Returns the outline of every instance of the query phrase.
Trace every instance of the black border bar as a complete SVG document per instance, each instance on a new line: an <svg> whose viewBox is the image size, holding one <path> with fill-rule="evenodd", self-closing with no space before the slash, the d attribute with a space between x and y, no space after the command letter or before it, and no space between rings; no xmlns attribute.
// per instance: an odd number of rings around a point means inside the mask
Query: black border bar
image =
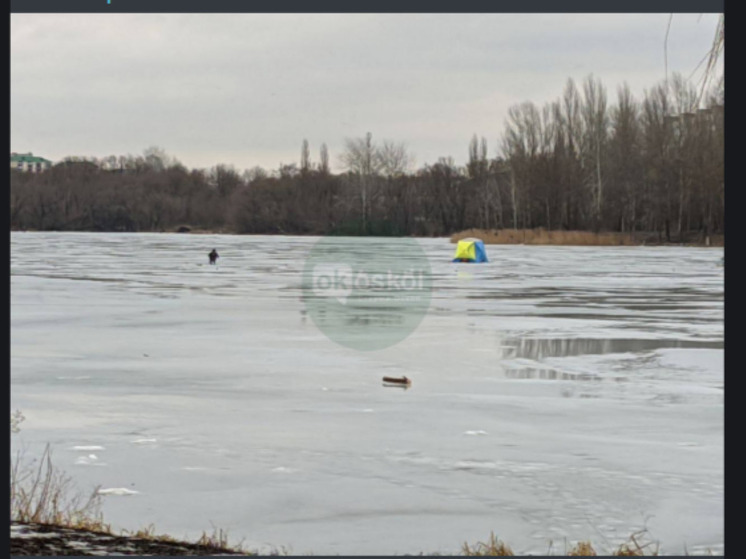
<svg viewBox="0 0 746 559"><path fill-rule="evenodd" d="M458 2L439 0L384 0L352 4L336 0L314 3L307 0L10 0L10 13L272 13L292 12L297 13L531 13L535 12L548 13L724 13L724 0L464 0Z"/></svg>

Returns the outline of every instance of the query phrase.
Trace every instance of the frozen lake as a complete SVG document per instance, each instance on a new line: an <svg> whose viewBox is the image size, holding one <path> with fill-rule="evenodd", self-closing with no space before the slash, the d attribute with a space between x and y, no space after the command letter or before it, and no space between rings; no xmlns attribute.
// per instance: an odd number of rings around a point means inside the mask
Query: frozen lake
<svg viewBox="0 0 746 559"><path fill-rule="evenodd" d="M356 351L330 341L307 315L300 288L304 261L318 238L158 234L15 233L11 234L11 406L27 416L11 443L33 457L51 442L55 464L72 476L79 488L125 489L137 493L104 495L103 514L113 528L138 529L154 523L157 532L193 539L217 526L249 548L289 547L294 554L349 554L456 553L463 542L484 541L492 531L520 554L563 550L565 540L590 539L601 553L645 526L664 554L724 551L724 293L722 249L659 247L578 247L488 246L489 264L451 264L454 247L447 239L419 239L433 270L429 312L407 339L381 351ZM405 374L414 381L410 390L382 386L381 376ZM207 253L215 246L221 255L218 268L207 266ZM371 250L385 251L387 240L367 241Z"/></svg>

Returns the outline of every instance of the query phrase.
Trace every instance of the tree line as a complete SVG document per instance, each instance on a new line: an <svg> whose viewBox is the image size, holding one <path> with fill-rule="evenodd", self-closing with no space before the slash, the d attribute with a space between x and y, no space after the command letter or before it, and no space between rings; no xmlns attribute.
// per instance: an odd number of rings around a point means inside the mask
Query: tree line
<svg viewBox="0 0 746 559"><path fill-rule="evenodd" d="M330 154L324 143L314 163L307 140L302 141L299 163L283 164L271 172L258 167L240 172L232 165L220 164L208 169L189 169L158 148L148 148L142 155L112 156L104 158L68 157L42 174L11 170L11 229L107 231L171 231L180 227L241 233L441 236L469 228L579 230L657 233L661 240L675 241L724 231L724 89L722 80L704 96L678 74L635 98L626 84L618 87L612 103L602 82L590 75L579 85L569 78L559 98L540 107L529 101L510 108L494 157L490 156L486 138L470 138L467 164L459 167L450 156L417 168L406 145L388 140L377 142L370 133L360 138L347 138L338 160L344 171L336 174L330 170Z"/></svg>

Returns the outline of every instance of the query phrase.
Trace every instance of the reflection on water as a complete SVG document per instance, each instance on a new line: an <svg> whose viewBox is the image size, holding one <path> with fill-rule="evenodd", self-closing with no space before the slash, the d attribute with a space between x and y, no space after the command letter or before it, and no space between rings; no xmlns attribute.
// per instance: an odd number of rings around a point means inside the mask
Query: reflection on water
<svg viewBox="0 0 746 559"><path fill-rule="evenodd" d="M629 339L561 338L548 339L536 338L522 338L505 341L505 357L520 358L539 360L544 358L617 353L636 353L652 351L664 348L708 348L721 349L725 344L721 341L707 341L664 339Z"/></svg>
<svg viewBox="0 0 746 559"><path fill-rule="evenodd" d="M506 377L518 379L539 379L556 380L599 381L602 379L597 375L585 373L579 374L561 372L550 369L542 369L524 368L522 369L508 369L505 373Z"/></svg>
<svg viewBox="0 0 746 559"><path fill-rule="evenodd" d="M558 371L553 369L525 367L527 368L506 369L505 376L512 379L532 379L555 380L580 381L591 381L612 380L616 382L624 382L629 378L621 376L601 377L600 375L588 373L577 373Z"/></svg>

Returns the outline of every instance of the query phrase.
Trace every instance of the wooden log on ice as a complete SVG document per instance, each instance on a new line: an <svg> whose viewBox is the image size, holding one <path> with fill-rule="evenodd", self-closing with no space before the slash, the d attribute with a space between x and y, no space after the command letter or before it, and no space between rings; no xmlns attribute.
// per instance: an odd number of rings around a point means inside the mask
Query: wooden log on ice
<svg viewBox="0 0 746 559"><path fill-rule="evenodd" d="M411 386L411 379L405 376L399 377L394 377L384 376L382 381L386 384L407 387Z"/></svg>

